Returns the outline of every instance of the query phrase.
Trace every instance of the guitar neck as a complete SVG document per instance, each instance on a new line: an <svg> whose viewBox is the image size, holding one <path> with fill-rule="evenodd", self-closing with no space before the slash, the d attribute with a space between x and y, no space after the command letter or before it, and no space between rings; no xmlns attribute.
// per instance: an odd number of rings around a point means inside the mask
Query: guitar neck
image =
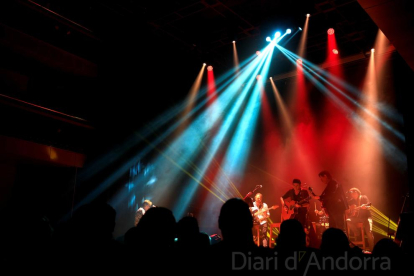
<svg viewBox="0 0 414 276"><path fill-rule="evenodd" d="M355 210L358 210L362 208L363 207L369 207L372 205L370 204L363 204L363 205L356 207L355 206Z"/></svg>
<svg viewBox="0 0 414 276"><path fill-rule="evenodd" d="M298 204L300 205L305 203L311 199L312 197L311 198L310 196L302 200L297 203Z"/></svg>
<svg viewBox="0 0 414 276"><path fill-rule="evenodd" d="M268 211L269 210L271 209L269 207L267 210L263 210L256 212L256 214L260 214Z"/></svg>
<svg viewBox="0 0 414 276"><path fill-rule="evenodd" d="M262 210L258 211L253 215L256 215L260 214L264 212L266 212L273 209L274 209L278 208L273 206L269 208L266 210Z"/></svg>

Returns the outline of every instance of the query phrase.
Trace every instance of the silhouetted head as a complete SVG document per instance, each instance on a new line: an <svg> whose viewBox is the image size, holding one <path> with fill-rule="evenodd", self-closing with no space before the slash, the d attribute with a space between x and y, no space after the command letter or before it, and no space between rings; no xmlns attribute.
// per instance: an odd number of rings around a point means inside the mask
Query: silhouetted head
<svg viewBox="0 0 414 276"><path fill-rule="evenodd" d="M223 205L220 212L219 219L218 223L222 233L224 240L242 238L243 240L251 238L252 242L252 234L253 220L248 204L240 198L233 198L226 201Z"/></svg>
<svg viewBox="0 0 414 276"><path fill-rule="evenodd" d="M195 237L198 236L199 232L199 228L197 219L195 217L187 216L179 220L177 224L177 236L178 240L187 238L191 237Z"/></svg>
<svg viewBox="0 0 414 276"><path fill-rule="evenodd" d="M373 249L372 254L376 256L385 257L396 257L401 255L402 253L401 248L392 240L388 238L383 238L376 243Z"/></svg>
<svg viewBox="0 0 414 276"><path fill-rule="evenodd" d="M211 245L211 241L210 237L207 233L203 232L199 232L198 236L199 238L199 243L200 247L209 247Z"/></svg>
<svg viewBox="0 0 414 276"><path fill-rule="evenodd" d="M307 246L306 245L306 234L301 223L297 220L293 219L287 219L289 220L284 220L281 224L280 228L280 232L277 238L277 247L284 249L291 249L293 250Z"/></svg>
<svg viewBox="0 0 414 276"><path fill-rule="evenodd" d="M327 228L322 235L322 239L320 248L323 253L328 254L333 254L333 255L347 251L350 249L348 237L346 235L341 229L335 228Z"/></svg>
<svg viewBox="0 0 414 276"><path fill-rule="evenodd" d="M155 207L149 209L141 219L137 226L138 230L137 233L139 233L142 237L139 238L142 245L151 247L156 248L167 247L172 245L174 241L176 234L176 222L175 218L173 214L169 209L162 207Z"/></svg>

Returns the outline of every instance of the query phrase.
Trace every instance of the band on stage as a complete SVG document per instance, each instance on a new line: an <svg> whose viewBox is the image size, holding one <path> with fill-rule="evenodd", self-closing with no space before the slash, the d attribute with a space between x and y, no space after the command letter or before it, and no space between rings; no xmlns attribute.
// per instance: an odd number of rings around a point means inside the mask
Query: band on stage
<svg viewBox="0 0 414 276"><path fill-rule="evenodd" d="M345 192L341 184L333 178L329 171L321 171L318 176L325 187L323 191L320 195L316 195L311 186L306 189L302 186L301 180L296 178L292 180L292 187L285 192L280 198L280 209L281 217L280 222L289 219L294 219L299 221L304 228L307 238L307 246L313 246L317 247L323 231L329 228L338 228L343 230L348 237L352 237L356 240L367 239L365 250L371 251L374 245L374 237L372 231L372 218L370 210L371 204L367 196L362 193L358 188L354 187ZM249 205L252 215L254 224L253 231L254 240L256 244L265 247L269 246L271 241L268 240L268 227L270 220L270 210L279 208L279 205L274 205L270 207L265 203L263 194L254 192L263 186L258 185L255 189L247 194L244 199ZM321 203L321 208L317 210L316 205L317 200ZM312 206L311 200L316 200Z"/></svg>

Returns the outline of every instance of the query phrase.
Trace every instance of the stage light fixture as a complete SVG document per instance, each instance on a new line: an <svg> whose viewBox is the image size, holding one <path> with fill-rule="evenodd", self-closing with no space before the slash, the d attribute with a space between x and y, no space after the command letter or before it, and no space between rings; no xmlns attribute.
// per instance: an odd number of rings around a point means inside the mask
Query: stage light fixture
<svg viewBox="0 0 414 276"><path fill-rule="evenodd" d="M292 32L291 29L287 29L286 32L288 34L290 34Z"/></svg>
<svg viewBox="0 0 414 276"><path fill-rule="evenodd" d="M269 42L271 42L271 38L268 36L267 38L266 36L266 41Z"/></svg>
<svg viewBox="0 0 414 276"><path fill-rule="evenodd" d="M337 49L334 49L332 50L333 54L337 55L339 52Z"/></svg>
<svg viewBox="0 0 414 276"><path fill-rule="evenodd" d="M329 28L327 32L329 36L330 35L333 35L334 33L334 29L333 28Z"/></svg>
<svg viewBox="0 0 414 276"><path fill-rule="evenodd" d="M275 38L277 38L281 36L281 34L278 30L275 34Z"/></svg>
<svg viewBox="0 0 414 276"><path fill-rule="evenodd" d="M209 71L212 71L213 69L213 67L211 65L207 67L208 72Z"/></svg>

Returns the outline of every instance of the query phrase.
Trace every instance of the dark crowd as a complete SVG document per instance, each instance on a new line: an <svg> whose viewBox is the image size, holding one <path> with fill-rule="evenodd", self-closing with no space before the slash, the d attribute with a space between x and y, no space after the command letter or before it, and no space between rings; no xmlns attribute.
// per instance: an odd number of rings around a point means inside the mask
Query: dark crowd
<svg viewBox="0 0 414 276"><path fill-rule="evenodd" d="M254 243L252 234L253 220L248 204L241 199L233 198L223 204L217 221L222 235L213 237L200 231L196 217L186 216L177 221L169 208L159 207L149 208L142 217L137 225L129 229L121 240L115 240L112 235L115 225L116 212L109 204L93 203L84 205L77 210L69 221L53 229L45 216L27 219L18 224L3 220L2 231L1 258L3 275L26 273L58 274L67 273L107 273L143 275L143 273L186 274L232 273L286 275L330 275L334 274L389 275L411 270L410 255L404 253L393 240L385 238L377 242L372 252L368 254L357 247L351 247L348 239L344 232L336 228L329 228L323 233L320 248L306 247L306 235L300 222L292 219L283 221L274 248L258 246Z"/></svg>

